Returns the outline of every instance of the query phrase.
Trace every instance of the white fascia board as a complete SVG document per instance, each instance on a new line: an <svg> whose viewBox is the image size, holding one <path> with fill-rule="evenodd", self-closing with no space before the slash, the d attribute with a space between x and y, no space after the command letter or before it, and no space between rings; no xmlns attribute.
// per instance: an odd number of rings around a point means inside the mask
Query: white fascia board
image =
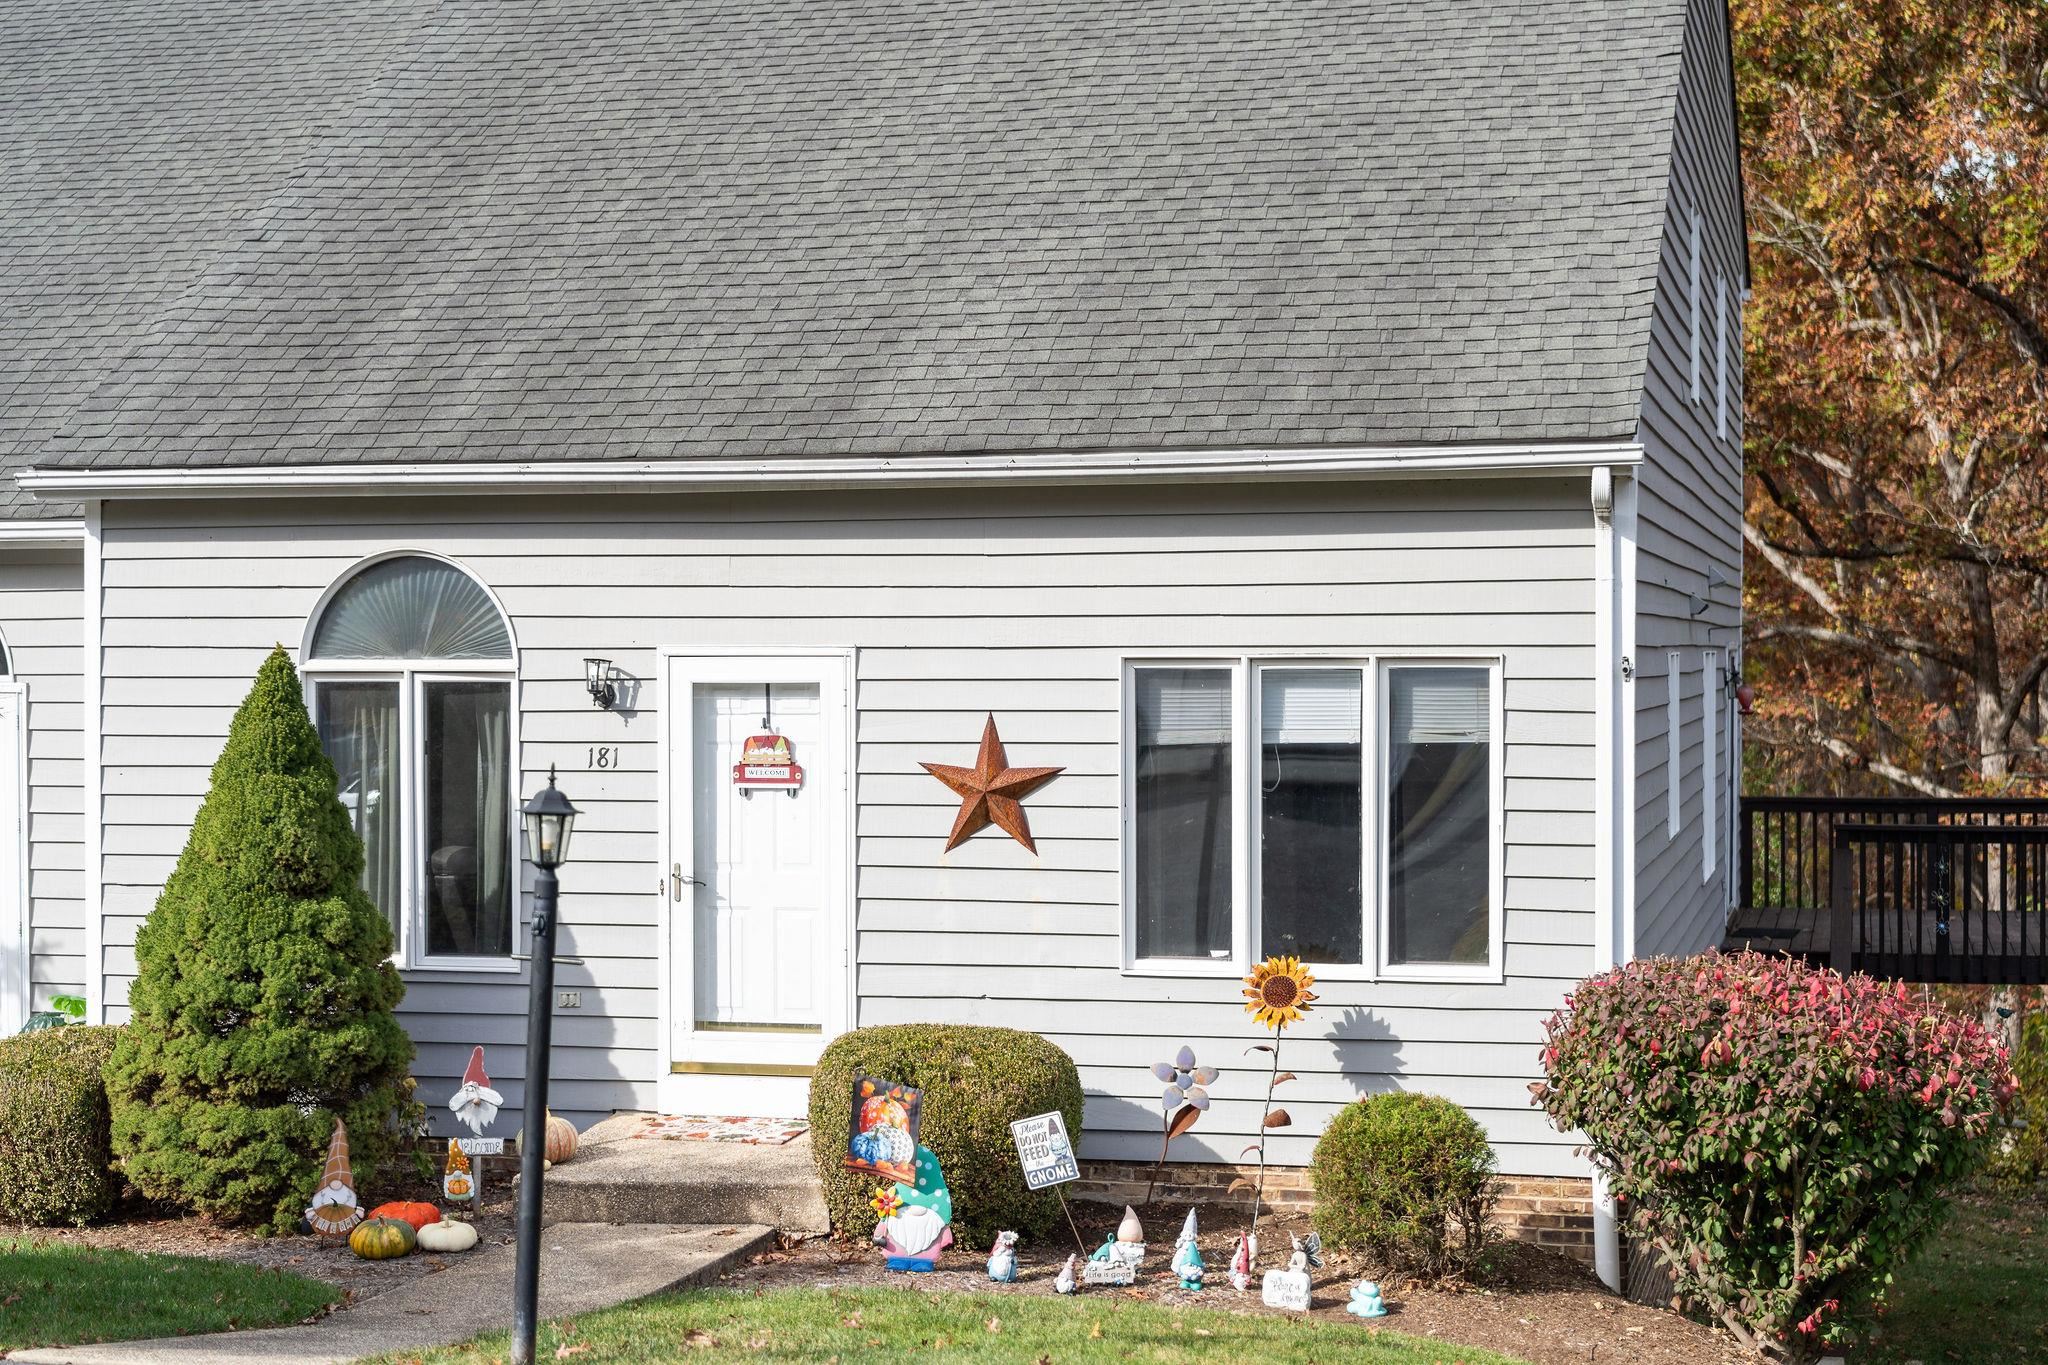
<svg viewBox="0 0 2048 1365"><path fill-rule="evenodd" d="M65 548L82 546L84 539L84 526L82 520L53 520L0 523L0 548Z"/></svg>
<svg viewBox="0 0 2048 1365"><path fill-rule="evenodd" d="M380 463L222 468L109 469L28 469L17 477L24 490L55 497L197 497L460 492L521 493L665 488L711 492L781 489L1178 481L1582 473L1594 467L1640 464L1643 447L1633 442L1572 444L1209 449L1142 451L1062 451L934 456L456 463Z"/></svg>

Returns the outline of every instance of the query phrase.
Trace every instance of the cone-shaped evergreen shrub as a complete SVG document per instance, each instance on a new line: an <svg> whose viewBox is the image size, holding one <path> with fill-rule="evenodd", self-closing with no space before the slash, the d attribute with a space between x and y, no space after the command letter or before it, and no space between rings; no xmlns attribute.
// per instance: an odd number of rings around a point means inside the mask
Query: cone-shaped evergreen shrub
<svg viewBox="0 0 2048 1365"><path fill-rule="evenodd" d="M336 776L307 713L293 664L280 646L265 662L235 719L179 862L136 940L138 975L129 992L133 1016L106 1067L115 1154L129 1180L149 1196L233 1220L287 1228L306 1206L337 1114L347 1123L355 1165L364 1173L392 1147L398 1120L410 1107L411 1044L392 1013L404 987L388 960L392 941L386 921L359 885L364 853L336 793Z"/></svg>

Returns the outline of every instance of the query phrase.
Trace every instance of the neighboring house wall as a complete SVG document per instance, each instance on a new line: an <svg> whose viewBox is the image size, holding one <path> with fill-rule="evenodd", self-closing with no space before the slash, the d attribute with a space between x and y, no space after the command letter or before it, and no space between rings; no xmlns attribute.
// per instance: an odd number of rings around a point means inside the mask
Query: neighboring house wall
<svg viewBox="0 0 2048 1365"><path fill-rule="evenodd" d="M0 628L12 657L13 675L28 692L27 784L30 1005L45 1007L51 995L85 990L87 943L84 886L81 713L82 619L82 553L76 550L14 549L0 552Z"/></svg>
<svg viewBox="0 0 2048 1365"><path fill-rule="evenodd" d="M296 647L321 593L366 554L413 547L453 557L504 602L520 649L522 792L556 766L583 814L566 871L559 985L581 991L582 1009L556 1013L553 1105L577 1117L653 1103L664 1057L655 946L671 904L661 893L655 651L687 645L857 646L858 1023L953 1020L1031 1028L1065 1046L1082 1068L1092 1157L1156 1156L1160 1101L1148 1066L1186 1042L1225 1071L1214 1110L1175 1153L1233 1161L1256 1128L1263 1085L1235 977L1165 978L1121 974L1118 779L1122 655L1159 650L1498 651L1505 661L1505 982L1485 986L1325 980L1312 1022L1286 1037L1284 1102L1297 1123L1272 1141L1275 1162L1303 1163L1329 1115L1362 1092L1398 1086L1447 1094L1485 1122L1508 1173L1583 1175L1584 1163L1528 1102L1544 1018L1589 968L1593 895L1592 521L1584 478L1265 487L546 498L113 503L104 522L105 938L111 1018L123 1018L136 930L177 858L234 708L273 643ZM521 1104L524 979L414 973L405 1009L431 1114L479 1041L511 1108ZM1027 801L1039 858L992 830L942 855L957 802L918 762L966 762L992 709L1014 764L1065 764L1067 773ZM584 692L581 658L604 653L642 686L634 710L598 711ZM589 745L621 745L620 769L586 772Z"/></svg>
<svg viewBox="0 0 2048 1365"><path fill-rule="evenodd" d="M1714 650L1724 667L1740 653L1742 379L1739 302L1746 276L1726 15L1719 0L1692 0L1675 122L1671 188L1654 309L1641 429L1646 461L1640 472L1636 684L1636 948L1642 954L1695 952L1719 942L1730 898L1724 874L1704 875L1703 651ZM1720 684L1714 828L1716 869L1726 869L1735 813L1731 687ZM1679 766L1668 763L1668 659L1675 650L1682 659ZM1694 398L1692 370L1692 235L1698 213L1701 257L1699 392ZM1675 839L1668 831L1667 792L1675 780L1681 793L1681 823ZM1717 327L1716 288L1725 299ZM1691 593L1709 603L1695 614Z"/></svg>

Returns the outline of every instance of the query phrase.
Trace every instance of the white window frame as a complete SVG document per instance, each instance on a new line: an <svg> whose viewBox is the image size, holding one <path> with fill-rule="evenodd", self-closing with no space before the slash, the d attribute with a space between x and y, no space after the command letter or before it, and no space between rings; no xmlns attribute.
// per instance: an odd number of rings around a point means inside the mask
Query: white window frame
<svg viewBox="0 0 2048 1365"><path fill-rule="evenodd" d="M1716 851L1716 829L1719 800L1718 741L1721 678L1719 651L1710 649L1702 651L1702 785L1703 807L1702 845L1702 881L1710 884L1718 871Z"/></svg>
<svg viewBox="0 0 2048 1365"><path fill-rule="evenodd" d="M1724 440L1728 437L1729 395L1729 372L1730 366L1728 324L1729 320L1728 287L1725 278L1717 269L1715 285L1716 438Z"/></svg>
<svg viewBox="0 0 2048 1365"><path fill-rule="evenodd" d="M1236 978L1263 957L1259 827L1255 794L1262 769L1259 673L1264 668L1348 668L1361 673L1361 737L1370 737L1362 760L1367 785L1362 795L1362 961L1354 964L1307 963L1320 979L1495 985L1505 980L1505 718L1502 656L1496 653L1376 654L1344 652L1284 652L1128 654L1121 658L1119 863L1122 907L1121 962L1124 975L1188 978ZM1465 667L1485 671L1489 690L1489 952L1485 964L1387 963L1388 868L1384 857L1388 743L1387 673L1402 667ZM1136 957L1136 677L1147 668L1212 668L1230 674L1232 733L1231 955L1226 959Z"/></svg>
<svg viewBox="0 0 2048 1365"><path fill-rule="evenodd" d="M1683 829L1682 801L1683 715L1682 700L1683 654L1673 651L1668 654L1667 669L1666 727L1667 733L1667 838L1676 839Z"/></svg>
<svg viewBox="0 0 2048 1365"><path fill-rule="evenodd" d="M1689 281L1690 323L1690 397L1695 406L1703 400L1702 364L1704 263L1703 254L1703 219L1699 209L1693 208L1690 219Z"/></svg>
<svg viewBox="0 0 2048 1365"><path fill-rule="evenodd" d="M309 615L299 659L306 705L318 726L320 686L336 682L387 682L397 684L400 737L400 912L392 961L404 971L502 974L521 973L526 956L525 874L520 825L521 692L518 648L509 613L482 578L461 563L430 551L403 549L373 555L355 564L335 579ZM424 739L418 721L426 682L502 681L508 684L507 829L511 881L511 951L507 956L431 955L426 952L423 819ZM483 591L504 622L511 654L508 659L359 659L319 660L312 657L312 642L325 613L339 592L372 565L401 557L441 561L465 575Z"/></svg>

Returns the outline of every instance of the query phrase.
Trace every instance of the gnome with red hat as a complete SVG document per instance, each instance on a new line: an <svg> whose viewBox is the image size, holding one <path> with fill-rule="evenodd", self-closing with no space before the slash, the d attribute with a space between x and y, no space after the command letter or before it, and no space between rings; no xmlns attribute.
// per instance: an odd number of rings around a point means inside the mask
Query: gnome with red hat
<svg viewBox="0 0 2048 1365"><path fill-rule="evenodd" d="M492 1088L484 1067L482 1046L477 1046L473 1050L464 1074L462 1084L448 1102L448 1106L457 1119L478 1136L493 1122L503 1102L501 1094Z"/></svg>

